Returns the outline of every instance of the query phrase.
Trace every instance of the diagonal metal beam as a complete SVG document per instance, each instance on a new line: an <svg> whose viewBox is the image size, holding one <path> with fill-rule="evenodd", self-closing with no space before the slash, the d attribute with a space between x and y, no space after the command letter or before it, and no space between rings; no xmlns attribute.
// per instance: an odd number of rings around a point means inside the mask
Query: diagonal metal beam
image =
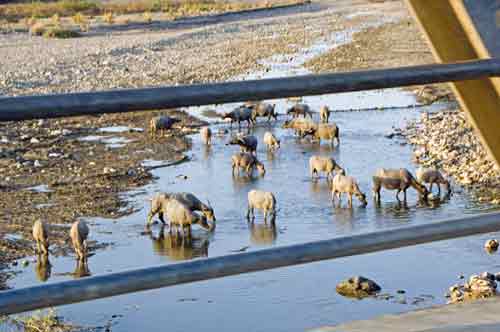
<svg viewBox="0 0 500 332"><path fill-rule="evenodd" d="M496 0L406 0L426 36L435 57L438 61L444 63L500 57L500 1ZM500 165L500 78L490 78L484 77L450 84L468 118L489 154Z"/></svg>

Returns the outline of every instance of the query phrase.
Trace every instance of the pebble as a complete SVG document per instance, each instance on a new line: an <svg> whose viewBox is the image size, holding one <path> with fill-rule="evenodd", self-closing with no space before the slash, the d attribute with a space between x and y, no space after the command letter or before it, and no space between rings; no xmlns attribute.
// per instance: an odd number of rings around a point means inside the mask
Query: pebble
<svg viewBox="0 0 500 332"><path fill-rule="evenodd" d="M33 137L32 139L31 137L30 143L34 144L39 143L40 143L40 140L36 139L38 138Z"/></svg>

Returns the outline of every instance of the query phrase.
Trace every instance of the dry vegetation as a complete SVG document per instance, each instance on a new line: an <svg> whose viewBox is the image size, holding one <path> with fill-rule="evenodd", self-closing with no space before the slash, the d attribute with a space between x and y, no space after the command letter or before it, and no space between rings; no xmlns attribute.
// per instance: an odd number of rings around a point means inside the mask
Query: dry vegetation
<svg viewBox="0 0 500 332"><path fill-rule="evenodd" d="M76 15L99 16L110 15L107 13L112 13L118 15L140 13L163 12L169 17L173 17L247 9L269 7L270 2L230 2L223 0L189 0L185 1L163 0L143 0L123 2L109 2L103 3L95 1L81 0L60 0L52 2L38 2L10 4L0 5L0 17L9 22L17 22L24 19L31 18L48 18L56 15L59 17L70 17ZM293 3L292 1L284 0L281 4Z"/></svg>
<svg viewBox="0 0 500 332"><path fill-rule="evenodd" d="M52 308L44 312L40 311L28 316L20 316L0 317L0 325L9 325L9 331L15 332L19 331L30 332L67 332L81 330L81 329L64 322L56 313Z"/></svg>

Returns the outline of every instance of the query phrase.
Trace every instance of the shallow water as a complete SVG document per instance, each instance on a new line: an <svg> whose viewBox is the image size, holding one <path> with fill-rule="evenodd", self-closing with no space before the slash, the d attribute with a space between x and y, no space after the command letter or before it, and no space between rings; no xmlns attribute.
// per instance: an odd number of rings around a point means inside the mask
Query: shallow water
<svg viewBox="0 0 500 332"><path fill-rule="evenodd" d="M448 105L437 105L430 108L404 108L416 103L412 94L397 89L308 97L302 99L316 110L324 104L335 110L382 107L402 107L398 109L334 113L331 118L339 125L341 132L341 145L333 149L325 142L321 146L296 139L291 132L281 129L282 117L277 126L269 125L262 119L252 133L261 139L267 129L281 138L282 148L274 154L269 154L261 143L258 148L258 156L265 164L267 171L265 177L231 177L230 157L238 148L225 146L228 136L215 138L213 147L206 149L197 135L193 137L192 161L173 167L155 170L158 181L128 195L130 202L141 209L132 215L116 220L91 219L91 239L112 244L89 258L88 272L71 257L51 257L51 275L33 263L9 283L15 288L38 284L48 277L48 282L66 280L82 274L95 274L230 254L239 250L253 251L265 248L306 242L377 230L422 224L492 209L487 205L474 203L468 195L457 187L451 199L429 206L418 205L415 193L409 189L407 207L399 205L394 198L394 193L382 192L382 205L376 208L372 202L364 209L355 200L353 209L332 207L325 178L313 182L308 175L308 158L314 154L333 156L350 174L358 179L361 189L370 196L371 176L378 167L406 167L414 171L415 166L411 162L411 147L397 139L389 139L383 136L426 111L436 111ZM466 275L486 270L495 272L499 266L497 257L485 253L481 246L491 234L353 257L219 279L61 307L58 312L69 320L86 325L111 325L114 331L185 331L193 328L211 331L297 331L390 313L401 312L445 302L444 293L460 274ZM217 230L211 235L195 227L193 243L183 243L165 234L162 238L160 226L154 226L152 236L142 235L149 206L147 199L156 191L190 191L203 200L210 199L217 216ZM342 297L335 292L336 283L353 275L363 275L377 281L385 292L395 295L398 289L405 289L407 293L388 300L375 299L355 300ZM264 225L259 213L254 228L248 225L245 217L247 192L255 188L274 191L278 204L276 230ZM302 67L304 56L298 55L293 62L279 57L268 60L269 71L251 75L247 78L282 76L306 72ZM277 110L283 114L292 103L286 100L276 100ZM326 49L320 43L311 49L322 52ZM235 104L218 107L217 111L232 109ZM189 108L189 112L197 114L205 108ZM149 166L163 161L147 160ZM214 133L222 125L218 125L213 127ZM348 39L344 33L337 37Z"/></svg>
<svg viewBox="0 0 500 332"><path fill-rule="evenodd" d="M434 206L419 206L414 191L409 191L407 208L397 205L393 193L382 192L382 207L376 208L370 200L367 208L362 208L356 200L353 209L332 208L325 178L313 182L308 175L308 158L314 154L333 156L349 173L357 178L363 191L370 193L372 173L379 167L415 167L411 163L411 148L400 140L385 138L384 134L418 116L418 110L402 110L333 113L334 120L341 129L341 145L332 149L326 142L319 146L306 141L300 142L289 132L275 126L268 126L264 120L251 132L261 139L266 129L273 132L282 139L282 148L274 154L267 153L263 145L258 146L258 156L268 168L265 177L255 176L251 179L231 176L230 156L239 149L224 145L229 136L215 138L211 149L203 147L197 135L193 137L192 162L169 168L154 171L160 180L144 189L131 194L133 202L145 208L130 216L112 222L100 219L92 220L92 240L115 243L107 250L99 251L89 259L90 274L97 274L154 265L175 263L181 260L226 255L243 248L249 251L384 229L420 224L487 210L488 206L473 203L460 189L449 200ZM445 302L443 294L461 273L468 274L486 270L495 271L499 261L482 250L486 235L342 259L227 278L62 307L59 313L71 320L104 324L114 314L124 315L114 321L115 329L129 331L140 328L150 331L163 331L168 321L169 330L182 331L194 326L209 330L260 330L297 331L322 325L372 317L378 314L398 312ZM195 227L193 243L184 245L174 238L159 235L160 227L155 225L153 237L141 235L149 206L145 199L157 191L191 191L203 200L210 199L217 215L217 229L212 236ZM345 278L359 274L372 278L382 285L383 291L395 295L397 289L407 290L405 305L401 297L388 300L365 299L361 301L344 298L335 293L335 284ZM255 188L274 191L278 202L277 229L266 228L259 213L254 228L249 227L245 218L247 192ZM52 266L49 282L69 279L74 271L81 273L72 257L51 258ZM37 276L43 278L47 271L39 271L35 264L31 264L9 284L14 287L38 284ZM399 95L400 102L409 102L412 97L400 91L392 91L387 94L378 92L378 97L389 100L386 95ZM323 103L328 97L304 98L311 105ZM371 93L360 95L361 104L375 95ZM423 295L431 295L414 305L410 303ZM179 174L186 175L187 179L178 178Z"/></svg>

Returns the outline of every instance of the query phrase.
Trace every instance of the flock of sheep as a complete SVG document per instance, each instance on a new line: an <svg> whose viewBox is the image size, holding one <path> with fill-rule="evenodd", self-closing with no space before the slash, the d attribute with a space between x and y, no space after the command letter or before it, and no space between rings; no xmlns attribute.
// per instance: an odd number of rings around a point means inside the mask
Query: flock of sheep
<svg viewBox="0 0 500 332"><path fill-rule="evenodd" d="M148 216L147 227L151 225L153 216L158 214L162 223L166 223L164 216L166 216L171 230L182 236L190 236L191 225L197 224L209 231L214 230L216 221L213 209L209 201L206 205L190 193L158 193L151 200L151 210ZM423 183L429 183L431 191L434 184L438 185L440 195L441 191L440 185L444 185L450 194L450 184L437 169L419 169L415 178L406 168L396 169L382 169L377 170L373 177L373 191L376 202L380 202L380 192L382 188L397 191L396 196L399 202L399 195L402 190L406 202L406 192L409 187L415 188L423 200L427 200L430 192ZM307 104L297 104L287 110L286 115L292 118L284 122L283 127L294 130L297 135L302 138L309 136L320 144L322 140L328 140L331 145L340 144L339 127L334 123L328 123L331 112L326 105L319 110L320 122L316 123L312 119L314 113ZM349 207L352 207L353 196L357 197L363 206L367 205L366 195L361 191L355 178L347 175L345 171L333 158L315 155L310 158L309 163L310 174L313 179L321 173L326 173L326 177L330 187L333 205L337 199L340 207L342 194L347 194ZM262 177L266 174L265 166L257 157L258 139L254 136L239 133L228 140L227 145L239 145L242 150L231 157L232 175L239 175L241 170L251 177L255 168ZM222 114L221 118L230 122L230 127L236 122L241 130L241 123L245 121L248 127L255 125L258 117L265 117L269 123L272 119L277 120L278 115L275 110L275 105L264 103L249 103L241 105L230 112ZM262 210L266 224L269 215L273 224L276 216L276 199L274 193L258 190L252 190L247 194L248 202L247 217L248 221L253 223L255 216L254 209ZM280 148L280 140L270 132L264 132L263 141L269 152L273 152ZM164 128L163 123L173 124L169 117L161 116L151 120L151 129L153 137L158 132L169 128ZM211 145L212 132L209 127L203 127L200 132L202 140L206 145Z"/></svg>
<svg viewBox="0 0 500 332"><path fill-rule="evenodd" d="M187 238L191 238L191 225L196 224L210 232L214 231L216 226L216 217L210 202L204 203L191 193L158 193L151 200L151 206L146 225L148 229L153 222L153 218L156 214L163 224L168 223L170 232ZM406 192L409 187L414 188L423 200L427 200L433 185L437 184L440 196L442 185L446 186L448 196L451 189L449 183L437 169L419 169L414 177L406 168L394 169L380 169L372 176L375 202L380 202L380 188L397 191L396 197L399 202L399 195L402 190L406 202ZM293 129L300 138L310 137L321 144L321 140L328 140L331 145L340 144L339 127L334 123L329 123L330 110L325 106L320 109L320 123L312 121L313 112L308 105L298 104L287 110L286 115L293 117L283 123L283 128ZM310 176L314 178L325 172L331 192L331 198L334 205L337 200L340 207L342 194L347 194L349 207L352 207L353 195L365 206L368 204L365 194L361 191L355 178L347 175L345 171L333 158L315 155L309 159ZM256 151L258 143L256 136L239 134L230 139L226 145L240 145L241 152L234 154L231 159L233 176L242 170L250 176L256 168L262 177L265 173L265 165L258 160ZM234 121L241 129L241 122L247 122L248 127L255 124L258 117L267 117L268 123L272 119L277 120L278 115L275 110L275 105L263 103L246 103L232 111L223 114L222 119L231 121L231 128ZM274 193L258 190L251 190L248 194L247 220L253 223L255 218L255 208L264 212L264 220L267 224L268 215L273 226L276 218L276 199ZM70 229L71 241L79 261L85 261L87 256L87 238L89 229L85 221L76 221ZM47 256L49 244L47 224L39 220L34 223L33 234L39 254ZM150 123L151 136L162 135L180 120L164 115L153 118ZM263 140L269 151L273 152L280 148L280 140L270 132L265 132ZM209 127L203 127L200 132L204 144L211 145L212 132ZM431 184L428 190L424 183Z"/></svg>

